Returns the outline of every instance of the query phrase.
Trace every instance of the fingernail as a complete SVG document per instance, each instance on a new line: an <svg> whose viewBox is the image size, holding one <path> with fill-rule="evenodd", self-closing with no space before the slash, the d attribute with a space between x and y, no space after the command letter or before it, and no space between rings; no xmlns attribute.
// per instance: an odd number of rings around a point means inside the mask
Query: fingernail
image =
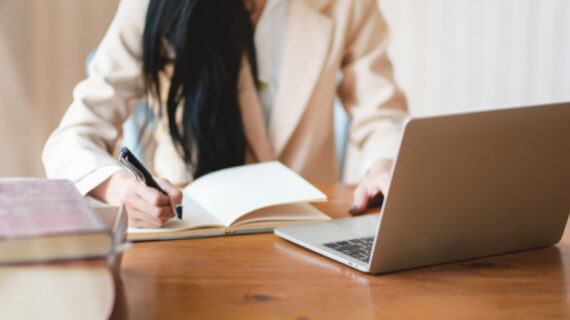
<svg viewBox="0 0 570 320"><path fill-rule="evenodd" d="M349 210L349 214L352 214L355 209L357 208L357 204L352 204Z"/></svg>

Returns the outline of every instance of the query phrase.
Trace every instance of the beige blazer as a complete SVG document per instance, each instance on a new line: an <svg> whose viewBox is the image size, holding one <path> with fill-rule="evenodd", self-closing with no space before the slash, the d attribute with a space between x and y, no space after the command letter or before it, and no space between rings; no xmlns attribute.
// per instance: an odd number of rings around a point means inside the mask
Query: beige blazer
<svg viewBox="0 0 570 320"><path fill-rule="evenodd" d="M252 75L247 64L242 69L238 85L239 99L247 141L246 159L247 163L277 159L310 180L316 182L331 182L340 180L340 169L335 153L333 114L334 98L339 96L350 117L349 138L351 144L359 148L365 160L370 162L383 158L393 158L397 149L401 127L407 113L405 98L394 82L391 65L387 56L388 29L374 0L289 0L289 6L284 55L278 92L269 128L265 122ZM77 85L73 94L74 100L58 127L48 140L44 149L43 160L48 178L71 178L84 194L122 168L113 154L121 137L121 125L131 113L133 101L145 95L142 77L142 35L148 0L123 0L107 33L100 45L90 67L89 77ZM167 123L160 121L146 159L154 173L181 185L192 181L191 172L176 152L165 129ZM339 70L344 74L341 85L337 85L336 77Z"/></svg>

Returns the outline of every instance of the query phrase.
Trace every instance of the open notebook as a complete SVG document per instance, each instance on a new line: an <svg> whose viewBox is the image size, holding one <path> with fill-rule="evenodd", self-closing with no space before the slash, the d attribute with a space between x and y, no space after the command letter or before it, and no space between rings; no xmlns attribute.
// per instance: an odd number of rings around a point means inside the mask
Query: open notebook
<svg viewBox="0 0 570 320"><path fill-rule="evenodd" d="M327 196L295 173L279 162L274 161L230 168L218 171L202 176L183 189L184 220L172 219L159 229L142 229L128 228L128 240L138 241L215 236L240 233L270 232L276 227L302 223L329 220L329 217L312 206L308 202L327 201Z"/></svg>

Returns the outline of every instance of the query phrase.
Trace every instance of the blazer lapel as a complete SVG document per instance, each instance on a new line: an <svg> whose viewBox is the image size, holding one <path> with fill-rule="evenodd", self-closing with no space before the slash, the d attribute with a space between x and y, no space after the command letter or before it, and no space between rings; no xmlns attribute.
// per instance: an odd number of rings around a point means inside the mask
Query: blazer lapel
<svg viewBox="0 0 570 320"><path fill-rule="evenodd" d="M257 91L251 71L249 61L244 57L240 71L238 83L238 100L242 117L246 139L255 156L257 161L268 161L274 159L274 154L267 135L267 131L262 109L258 96Z"/></svg>
<svg viewBox="0 0 570 320"><path fill-rule="evenodd" d="M283 60L278 91L270 123L270 137L276 157L280 155L298 124L307 105L327 56L333 29L333 21L310 6L303 0L290 0L288 22L287 27Z"/></svg>

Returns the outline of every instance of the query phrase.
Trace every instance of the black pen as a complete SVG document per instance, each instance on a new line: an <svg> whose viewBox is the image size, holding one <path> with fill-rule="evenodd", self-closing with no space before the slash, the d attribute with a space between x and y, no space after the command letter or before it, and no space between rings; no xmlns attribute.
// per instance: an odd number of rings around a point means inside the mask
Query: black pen
<svg viewBox="0 0 570 320"><path fill-rule="evenodd" d="M144 182L146 186L151 187L156 189L165 195L168 196L168 195L158 184L154 179L150 173L144 166L131 152L127 147L122 147L119 152L119 158L122 163L135 175L138 181ZM183 206L180 204L176 204L176 215L178 219L182 219L183 211Z"/></svg>

